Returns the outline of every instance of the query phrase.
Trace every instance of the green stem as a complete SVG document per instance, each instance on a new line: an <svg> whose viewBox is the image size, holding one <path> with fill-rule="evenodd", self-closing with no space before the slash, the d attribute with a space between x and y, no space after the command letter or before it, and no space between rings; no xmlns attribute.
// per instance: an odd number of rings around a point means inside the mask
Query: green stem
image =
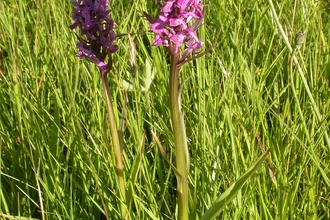
<svg viewBox="0 0 330 220"><path fill-rule="evenodd" d="M112 102L109 85L107 77L107 74L102 74L102 84L104 91L104 92L107 108L109 125L114 149L115 160L116 164L116 170L119 183L119 193L120 203L121 215L122 219L126 219L127 217L127 209L125 205L126 203L126 192L125 185L124 168L122 150L123 152L123 146L121 146L119 137L118 132L116 120L113 109Z"/></svg>
<svg viewBox="0 0 330 220"><path fill-rule="evenodd" d="M301 121L305 131L306 137L307 135L307 139L309 146L311 143L311 141L309 133L304 116L302 110L300 106L299 99L296 90L294 81L293 68L293 64L292 62L294 57L297 50L297 48L294 48L289 63L290 61L290 72L289 70L291 86L295 101L297 105L298 110L300 118Z"/></svg>
<svg viewBox="0 0 330 220"><path fill-rule="evenodd" d="M177 176L177 183L178 205L178 220L188 220L188 184L189 162L189 154L187 144L186 134L183 116L181 112L181 105L179 87L179 74L180 68L178 64L179 60L179 55L178 53L171 56L170 83L170 104L171 118L173 130L175 147L176 163L176 167L181 176Z"/></svg>

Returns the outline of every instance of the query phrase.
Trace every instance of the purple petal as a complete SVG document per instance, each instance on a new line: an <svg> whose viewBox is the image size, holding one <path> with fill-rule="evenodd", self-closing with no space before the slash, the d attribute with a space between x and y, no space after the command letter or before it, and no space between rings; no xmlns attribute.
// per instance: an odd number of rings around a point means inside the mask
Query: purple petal
<svg viewBox="0 0 330 220"><path fill-rule="evenodd" d="M154 46L158 46L163 45L163 40L158 36L160 35L156 35L156 36L153 43Z"/></svg>
<svg viewBox="0 0 330 220"><path fill-rule="evenodd" d="M167 32L165 28L166 25L168 25L168 19L164 16L160 15L158 19L154 20L151 22L150 23L150 27L153 32L157 34L160 34L164 32Z"/></svg>
<svg viewBox="0 0 330 220"><path fill-rule="evenodd" d="M170 13L173 9L173 4L177 1L175 0L167 0L169 1L165 1L167 2L162 6L160 8L163 13Z"/></svg>

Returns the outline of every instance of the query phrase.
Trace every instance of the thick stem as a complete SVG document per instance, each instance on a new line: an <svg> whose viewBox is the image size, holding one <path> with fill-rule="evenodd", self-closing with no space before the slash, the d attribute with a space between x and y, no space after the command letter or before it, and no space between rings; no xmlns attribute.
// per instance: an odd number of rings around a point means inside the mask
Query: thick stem
<svg viewBox="0 0 330 220"><path fill-rule="evenodd" d="M181 176L177 176L177 183L178 205L178 220L188 220L188 210L189 212L188 203L188 195L189 191L188 186L189 160L189 155L187 143L186 134L183 116L181 112L181 108L179 86L179 74L180 68L178 64L179 60L179 53L175 53L171 56L170 83L170 104L171 118L173 130L175 147L176 163L176 167Z"/></svg>
<svg viewBox="0 0 330 220"><path fill-rule="evenodd" d="M110 129L114 151L116 166L116 170L119 183L119 193L120 203L121 215L122 219L127 219L127 209L125 205L126 204L126 200L125 179L124 174L123 153L122 155L123 148L120 144L119 136L118 133L116 120L113 109L112 102L109 85L107 77L107 74L102 74L102 86L103 86L106 103L107 106L108 118Z"/></svg>

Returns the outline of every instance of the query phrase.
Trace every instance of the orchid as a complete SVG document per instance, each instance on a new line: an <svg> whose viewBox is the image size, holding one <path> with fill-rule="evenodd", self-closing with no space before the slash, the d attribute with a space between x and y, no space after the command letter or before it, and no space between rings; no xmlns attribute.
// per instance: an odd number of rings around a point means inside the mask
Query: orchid
<svg viewBox="0 0 330 220"><path fill-rule="evenodd" d="M100 70L102 83L107 109L107 118L112 139L113 148L109 148L114 151L115 159L116 172L118 179L118 197L120 200L120 213L122 219L127 219L128 213L126 203L126 186L124 171L123 155L122 136L120 139L118 132L118 128L114 109L112 104L112 100L109 83L107 75L112 68L112 59L111 55L117 51L117 46L113 44L115 42L116 36L113 31L115 24L113 20L109 16L111 11L106 9L111 4L106 0L75 0L72 3L75 8L73 17L74 23L69 27L72 29L79 28L80 32L79 41L77 44L79 50L77 56L80 58L86 57L91 62L97 65ZM103 206L106 218L109 219L106 205L101 193L99 191L101 201ZM107 130L105 129L105 136L107 136ZM97 178L95 181L98 182ZM92 162L90 162L92 167Z"/></svg>
<svg viewBox="0 0 330 220"><path fill-rule="evenodd" d="M189 192L188 181L190 161L184 118L181 109L181 101L180 97L182 87L179 83L179 75L182 65L201 56L206 53L198 53L198 51L204 44L197 36L196 31L200 26L204 16L202 10L203 6L201 0L166 0L164 1L158 0L160 7L160 13L156 19L152 19L145 11L144 14L150 23L150 29L156 34L153 43L154 46L163 46L167 47L171 59L170 63L169 92L170 106L172 127L174 139L176 160L176 168L175 166L178 187L177 194L178 211L177 215L179 220L188 220L189 216ZM186 46L181 54L181 46ZM191 54L197 54L197 55L187 58Z"/></svg>
<svg viewBox="0 0 330 220"><path fill-rule="evenodd" d="M150 24L150 29L156 34L152 45L158 46L162 45L168 47L168 52L172 55L179 53L179 49L184 43L186 47L181 56L181 60L183 60L191 53L195 53L203 46L204 42L200 41L197 35L196 36L196 31L199 27L204 16L202 10L202 5L201 0L167 0L164 4L160 6L160 13L157 19L153 19L147 15L147 19L149 20ZM159 4L162 1L158 0ZM193 23L190 25L188 24Z"/></svg>
<svg viewBox="0 0 330 220"><path fill-rule="evenodd" d="M105 62L106 57L111 54L117 52L117 46L113 44L115 42L116 36L113 31L115 24L113 20L109 16L111 11L105 9L110 3L106 0L78 0L71 3L75 6L75 9L73 17L74 23L69 27L72 29L79 28L81 36L77 44L78 50L77 56L80 58L86 57L89 61L96 64L99 68L103 74L109 72L112 64L111 57L109 56L110 62L111 63L107 64Z"/></svg>

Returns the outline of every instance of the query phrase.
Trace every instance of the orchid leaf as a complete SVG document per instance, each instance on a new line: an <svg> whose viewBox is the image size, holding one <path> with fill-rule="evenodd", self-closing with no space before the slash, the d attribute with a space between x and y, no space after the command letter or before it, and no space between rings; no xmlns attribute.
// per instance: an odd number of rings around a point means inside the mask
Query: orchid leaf
<svg viewBox="0 0 330 220"><path fill-rule="evenodd" d="M269 150L261 156L259 158L243 175L224 192L221 195L206 212L202 217L201 220L211 220L217 217L226 206L236 197L238 193L246 182L256 171L259 168L266 158L269 152Z"/></svg>

